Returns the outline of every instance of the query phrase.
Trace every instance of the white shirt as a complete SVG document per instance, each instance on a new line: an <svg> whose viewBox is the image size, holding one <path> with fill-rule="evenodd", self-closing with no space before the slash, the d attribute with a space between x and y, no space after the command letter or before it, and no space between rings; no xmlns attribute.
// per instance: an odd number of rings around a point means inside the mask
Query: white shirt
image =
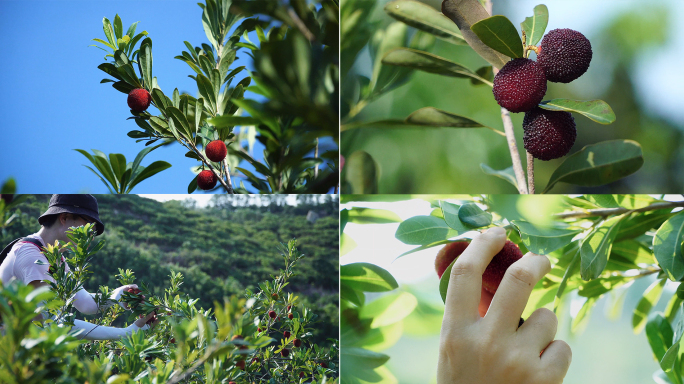
<svg viewBox="0 0 684 384"><path fill-rule="evenodd" d="M0 266L0 277L5 287L14 280L19 280L27 285L34 281L48 280L54 282L53 278L48 274L49 265L47 259L36 244L20 241L13 246ZM147 325L141 328L133 324L126 328L100 326L80 320L75 320L73 331L84 330L77 337L92 340L100 340L117 339L140 329L148 329ZM92 294L82 288L75 294L74 307L82 313L87 314L94 314L98 312L98 308ZM109 298L118 302L123 291L122 287L115 289ZM36 233L26 237L39 240L42 244L46 245L44 240ZM38 259L46 264L41 265L35 263ZM68 263L65 270L70 271Z"/></svg>

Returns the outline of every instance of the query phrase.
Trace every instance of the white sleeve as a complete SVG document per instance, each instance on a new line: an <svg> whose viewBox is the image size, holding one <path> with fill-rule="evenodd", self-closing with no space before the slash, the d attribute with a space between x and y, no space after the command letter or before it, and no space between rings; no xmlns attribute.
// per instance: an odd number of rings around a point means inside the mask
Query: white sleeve
<svg viewBox="0 0 684 384"><path fill-rule="evenodd" d="M146 329L150 328L146 325L142 328L139 327L134 323L126 328L121 328L101 326L80 320L74 320L74 326L72 327L72 331L81 332L75 336L79 339L94 340L104 340L119 339L141 329Z"/></svg>
<svg viewBox="0 0 684 384"><path fill-rule="evenodd" d="M82 287L75 295L74 307L82 313L87 314L94 314L98 313L98 306L95 297L99 293L89 293ZM114 304L115 302L125 309L119 301L122 295L123 289L125 287L120 287L112 291L108 301L102 305L102 311Z"/></svg>

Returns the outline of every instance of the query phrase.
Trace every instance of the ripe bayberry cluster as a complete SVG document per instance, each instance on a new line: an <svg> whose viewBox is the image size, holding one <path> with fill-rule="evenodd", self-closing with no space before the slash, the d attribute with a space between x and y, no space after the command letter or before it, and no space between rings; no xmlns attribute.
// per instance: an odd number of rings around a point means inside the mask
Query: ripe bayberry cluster
<svg viewBox="0 0 684 384"><path fill-rule="evenodd" d="M524 134L524 147L534 157L541 160L551 160L567 155L575 142L576 130L574 119L569 112L544 110L538 107L547 90L547 81L567 83L578 78L588 70L592 56L591 42L582 34L570 29L554 29L545 35L539 47L531 47L538 52L536 62L527 58L517 58L510 61L503 66L494 79L493 94L499 105L514 113L526 112L523 124Z"/></svg>

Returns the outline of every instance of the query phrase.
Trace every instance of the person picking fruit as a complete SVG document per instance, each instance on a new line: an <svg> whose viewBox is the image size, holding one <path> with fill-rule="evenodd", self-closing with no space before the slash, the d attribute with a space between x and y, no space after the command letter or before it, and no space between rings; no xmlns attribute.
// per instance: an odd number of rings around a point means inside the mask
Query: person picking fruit
<svg viewBox="0 0 684 384"><path fill-rule="evenodd" d="M82 194L56 194L51 197L47 211L37 219L42 228L37 233L15 240L2 250L0 254L0 278L5 286L13 280L19 280L36 288L49 285L42 280L55 281L49 274L50 267L47 259L42 253L41 249L47 244L54 244L57 239L65 243L70 241L66 234L69 228L94 223L98 236L104 232L104 224L100 221L97 200L92 195ZM90 340L101 340L118 339L140 329L148 329L146 322L155 318L153 312L125 328L120 328L100 326L85 321L75 320L73 330L83 330L79 337ZM83 314L95 314L106 308L99 308L92 294L82 288L74 295L74 307ZM137 284L130 284L115 289L110 296L107 307L115 303L121 305L125 310L129 309L125 303L119 301L123 292L132 289L138 290ZM39 314L35 320L44 320L43 316ZM44 265L36 264L38 260L42 261ZM67 265L66 270L71 271Z"/></svg>
<svg viewBox="0 0 684 384"><path fill-rule="evenodd" d="M557 319L554 313L544 308L537 309L520 327L520 319L534 286L552 268L546 256L528 253L514 262L505 271L498 287L493 295L483 287L483 276L493 258L501 252L506 244L506 231L502 228L491 228L473 239L454 262L450 274L440 338L437 383L540 384L561 384L567 372L572 358L571 348L564 341L554 340L557 328Z"/></svg>

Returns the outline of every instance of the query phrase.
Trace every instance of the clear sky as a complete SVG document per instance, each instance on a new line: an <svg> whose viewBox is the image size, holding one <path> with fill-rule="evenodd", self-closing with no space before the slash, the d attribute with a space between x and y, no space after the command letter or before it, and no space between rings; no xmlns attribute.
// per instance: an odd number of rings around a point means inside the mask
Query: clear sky
<svg viewBox="0 0 684 384"><path fill-rule="evenodd" d="M102 23L103 16L112 21L117 12L122 19L125 32L130 24L139 21L136 32L147 31L153 42L153 73L163 91L170 96L175 88L197 96L196 82L187 76L194 73L188 65L174 57L187 49L182 41L189 41L194 47L208 42L201 23L202 10L195 1L42 1L0 0L0 34L3 38L3 61L0 73L0 122L0 183L10 177L15 177L18 193L109 193L104 184L82 164L91 165L87 158L72 149L97 149L105 153L121 153L131 162L144 145L126 136L127 132L139 128L134 122L126 119L131 116L126 101L127 96L113 89L110 84L100 84L101 79L110 77L96 67L104 61L104 51L90 46L94 37L105 40ZM150 152L141 165L147 165L157 160L168 161L172 167L140 183L133 189L133 193L187 193L187 186L194 176L189 169L200 162L184 157L187 149L175 144ZM243 65L253 69L252 60L241 48L231 69ZM258 160L263 160L263 148L257 141L252 156ZM250 171L254 168L244 161L240 166ZM257 100L257 95L247 92L245 97ZM243 71L234 83L247 75ZM240 178L236 178L232 184L239 185Z"/></svg>

